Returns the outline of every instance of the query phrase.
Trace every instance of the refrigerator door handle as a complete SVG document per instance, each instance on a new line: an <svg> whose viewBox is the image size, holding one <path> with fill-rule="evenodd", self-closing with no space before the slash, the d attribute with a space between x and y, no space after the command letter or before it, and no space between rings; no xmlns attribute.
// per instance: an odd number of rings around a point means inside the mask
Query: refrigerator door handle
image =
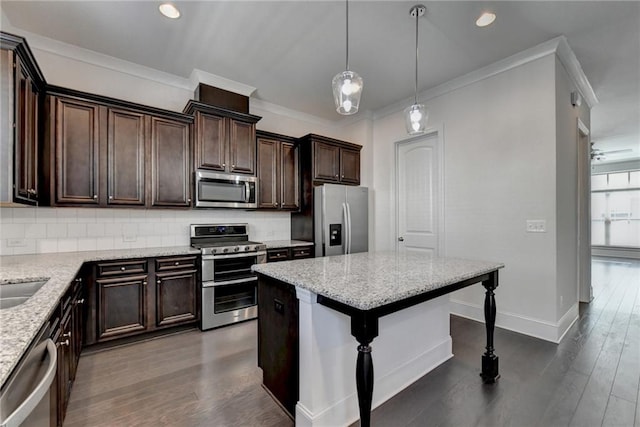
<svg viewBox="0 0 640 427"><path fill-rule="evenodd" d="M351 249L352 237L351 217L350 206L348 202L346 203L347 217L347 242L348 246L347 253L351 253L352 247Z"/></svg>
<svg viewBox="0 0 640 427"><path fill-rule="evenodd" d="M349 251L349 229L348 214L348 210L347 203L342 203L343 222L344 226L343 233L343 242L344 248L343 253L348 255Z"/></svg>

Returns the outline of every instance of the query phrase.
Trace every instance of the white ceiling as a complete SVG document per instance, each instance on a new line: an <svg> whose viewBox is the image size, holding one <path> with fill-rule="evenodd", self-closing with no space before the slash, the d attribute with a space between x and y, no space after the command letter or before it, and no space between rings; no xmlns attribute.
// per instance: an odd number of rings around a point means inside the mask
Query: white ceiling
<svg viewBox="0 0 640 427"><path fill-rule="evenodd" d="M176 1L183 15L177 20L169 20L158 13L159 1L1 1L0 7L12 26L47 37L187 78L195 68L258 88L253 97L330 120L341 120L333 105L330 84L332 77L345 68L345 3L341 1ZM420 20L419 90L423 91L561 35L566 36L600 102L592 110L592 140L603 150L631 149L635 151L608 156L608 160L624 157L640 157L640 2L588 1L584 2L562 1L441 1L425 3L428 15ZM412 96L414 88L415 21L408 15L415 1L352 1L350 5L350 67L365 79L361 110L375 111ZM474 21L484 9L497 13L495 24L485 28L476 28Z"/></svg>

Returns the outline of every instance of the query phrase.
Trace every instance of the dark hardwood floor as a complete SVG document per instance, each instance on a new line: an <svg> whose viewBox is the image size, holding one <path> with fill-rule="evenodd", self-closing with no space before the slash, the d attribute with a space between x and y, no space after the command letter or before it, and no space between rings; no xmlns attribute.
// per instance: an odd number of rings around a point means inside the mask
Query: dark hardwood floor
<svg viewBox="0 0 640 427"><path fill-rule="evenodd" d="M500 329L496 330L495 342L502 376L495 385L483 385L478 375L485 339L484 324L451 316L454 357L375 410L372 415L372 426L607 426L640 427L639 385L640 381L640 261L593 259L594 300L589 304L581 304L579 318L559 345ZM72 394L65 426L289 426L293 424L260 386L262 373L256 366L256 321L202 333L194 331L82 356Z"/></svg>

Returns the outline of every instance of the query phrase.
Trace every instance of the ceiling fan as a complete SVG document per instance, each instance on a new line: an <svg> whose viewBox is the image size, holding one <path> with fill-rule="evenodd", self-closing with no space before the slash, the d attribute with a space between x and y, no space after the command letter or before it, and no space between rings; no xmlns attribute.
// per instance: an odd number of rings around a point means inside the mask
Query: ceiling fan
<svg viewBox="0 0 640 427"><path fill-rule="evenodd" d="M607 155L614 154L629 152L633 151L631 148L614 150L603 150L598 148L594 148L594 142L591 142L591 159L597 161L606 160Z"/></svg>

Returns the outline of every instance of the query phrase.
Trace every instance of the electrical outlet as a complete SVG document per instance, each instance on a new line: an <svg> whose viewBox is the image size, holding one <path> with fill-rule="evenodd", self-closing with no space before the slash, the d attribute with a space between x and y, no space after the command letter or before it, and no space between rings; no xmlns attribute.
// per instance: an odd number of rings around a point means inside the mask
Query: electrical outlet
<svg viewBox="0 0 640 427"><path fill-rule="evenodd" d="M22 247L26 246L26 241L23 239L8 239L7 242L7 247Z"/></svg>
<svg viewBox="0 0 640 427"><path fill-rule="evenodd" d="M123 236L123 242L136 242L137 238L136 236Z"/></svg>
<svg viewBox="0 0 640 427"><path fill-rule="evenodd" d="M545 233L546 231L546 221L544 220L527 220L526 223L526 231L530 233Z"/></svg>

